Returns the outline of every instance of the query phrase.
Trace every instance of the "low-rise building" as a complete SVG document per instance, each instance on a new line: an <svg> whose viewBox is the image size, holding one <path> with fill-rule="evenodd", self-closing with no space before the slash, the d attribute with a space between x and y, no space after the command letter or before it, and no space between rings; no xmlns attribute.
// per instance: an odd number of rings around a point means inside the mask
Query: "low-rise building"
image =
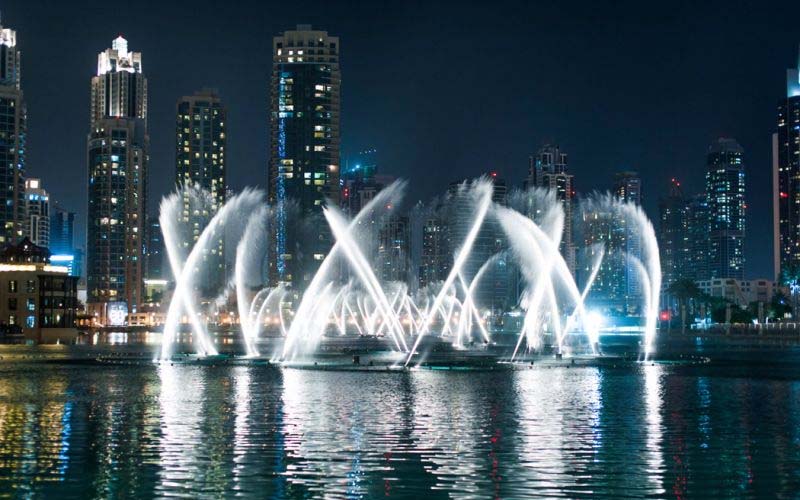
<svg viewBox="0 0 800 500"><path fill-rule="evenodd" d="M713 297L721 297L741 307L745 307L751 303L756 302L768 303L772 300L773 296L780 288L778 284L771 280L766 279L741 280L729 278L719 278L721 279L700 280L696 282L697 286L704 293Z"/></svg>
<svg viewBox="0 0 800 500"><path fill-rule="evenodd" d="M35 245L26 237L17 245L7 245L0 254L0 328L5 327L17 326L21 329L26 341L40 343L70 342L78 335L75 326L77 303L77 277L70 276L67 267L51 265L49 261L49 251L45 248Z"/></svg>

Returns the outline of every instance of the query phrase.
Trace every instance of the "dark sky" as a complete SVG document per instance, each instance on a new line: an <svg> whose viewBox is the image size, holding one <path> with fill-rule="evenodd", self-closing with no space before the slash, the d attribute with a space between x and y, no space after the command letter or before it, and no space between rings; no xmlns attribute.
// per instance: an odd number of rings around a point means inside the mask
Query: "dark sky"
<svg viewBox="0 0 800 500"><path fill-rule="evenodd" d="M680 177L688 193L702 190L706 147L717 135L733 136L745 147L748 190L747 276L771 275L770 135L775 127L776 103L785 90L785 69L795 62L800 41L800 2L613 2L592 1L570 2L277 2L110 2L19 0L2 3L2 21L16 30L23 55L23 85L29 109L28 175L42 177L53 199L78 212L83 235L87 191L85 154L90 83L98 56L120 32L129 40L129 49L143 52L143 68L149 80L152 208L174 180L173 131L176 98L205 86L217 88L229 107L228 181L234 189L265 183L267 148L267 99L271 36L306 22L340 36L343 83L343 154L368 146L380 150L381 170L411 180L410 197L425 199L446 189L448 181L495 170L515 185L526 176L528 155L546 141L557 141L568 153L579 192L608 188L614 171L634 169L642 173L646 207L652 218L672 176Z"/></svg>

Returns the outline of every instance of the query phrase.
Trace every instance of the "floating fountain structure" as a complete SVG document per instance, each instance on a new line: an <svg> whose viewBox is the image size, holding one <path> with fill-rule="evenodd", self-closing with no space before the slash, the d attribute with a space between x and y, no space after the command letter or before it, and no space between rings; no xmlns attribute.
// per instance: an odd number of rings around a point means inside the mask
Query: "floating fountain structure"
<svg viewBox="0 0 800 500"><path fill-rule="evenodd" d="M383 339L387 348L401 354L398 362L407 366L420 362L420 344L428 335L450 343L458 351L477 341L483 346L494 340L476 296L484 275L501 261L514 263L524 285L518 305L524 317L511 358L519 356L521 349L539 349L546 337L551 338L553 347L560 354L571 336L583 336L596 354L600 338L596 315L585 306L606 257L612 252L634 270L641 290L644 356L650 356L656 331L661 283L658 249L653 226L639 207L598 194L582 202L583 213L602 213L623 224L626 237L640 242L635 253L594 243L590 261L580 286L561 251L565 220L564 210L553 193L538 189L515 193L506 205L494 202L492 181L481 179L462 185L458 193L469 200L460 216L467 222L463 239L457 243L445 280L422 290L410 291L407 283L381 282L371 261L370 245L374 245L374 228L381 227L401 203L406 184L397 181L379 192L352 220L334 206L325 207L323 213L335 242L300 297L284 285L262 287L263 265L271 251L271 233L277 211L267 206L260 192L246 189L213 213L190 249L179 236L186 209L206 207L207 194L195 188L184 188L162 200L160 220L167 252L175 280L175 289L167 314L159 360L171 360L181 322L190 324L195 353L202 358L219 352L201 317L194 291L203 255L220 235L235 243L235 264L229 290L235 297L245 354L249 357L267 357L275 361L288 361L314 353L325 336L367 336ZM481 229L494 223L507 243L506 248L484 260L476 270L466 271ZM276 349L267 353L260 347L265 324L283 339Z"/></svg>

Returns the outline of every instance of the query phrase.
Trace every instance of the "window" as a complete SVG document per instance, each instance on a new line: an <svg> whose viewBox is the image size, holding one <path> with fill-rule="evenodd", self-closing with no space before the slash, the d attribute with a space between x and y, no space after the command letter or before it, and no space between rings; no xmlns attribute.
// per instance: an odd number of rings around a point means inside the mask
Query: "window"
<svg viewBox="0 0 800 500"><path fill-rule="evenodd" d="M33 316L27 316L26 321L26 326L29 328L34 328L35 326L35 317Z"/></svg>
<svg viewBox="0 0 800 500"><path fill-rule="evenodd" d="M15 314L11 314L10 316L9 314L9 319L8 321L9 325L15 325L16 323L16 316Z"/></svg>
<svg viewBox="0 0 800 500"><path fill-rule="evenodd" d="M36 290L36 281L34 280L27 280L26 283L26 289L27 293L34 293Z"/></svg>
<svg viewBox="0 0 800 500"><path fill-rule="evenodd" d="M17 291L17 281L15 280L10 280L8 283L8 292L11 293L16 293Z"/></svg>
<svg viewBox="0 0 800 500"><path fill-rule="evenodd" d="M31 298L28 298L27 301L27 310L30 311L35 311L36 307L35 299Z"/></svg>
<svg viewBox="0 0 800 500"><path fill-rule="evenodd" d="M17 309L17 298L9 298L8 301L8 308L13 311Z"/></svg>

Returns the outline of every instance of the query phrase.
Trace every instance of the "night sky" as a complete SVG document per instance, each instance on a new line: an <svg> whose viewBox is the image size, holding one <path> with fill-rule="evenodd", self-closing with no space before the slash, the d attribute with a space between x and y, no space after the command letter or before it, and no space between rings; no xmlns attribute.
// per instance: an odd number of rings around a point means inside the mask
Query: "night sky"
<svg viewBox="0 0 800 500"><path fill-rule="evenodd" d="M615 2L458 2L168 2L101 2L18 0L0 5L3 24L16 30L23 57L23 86L29 110L28 175L42 177L52 199L77 212L83 245L86 208L86 135L88 131L90 78L96 71L97 56L120 33L128 39L130 50L142 52L149 90L151 213L174 182L174 119L176 98L207 86L218 89L229 108L228 181L232 188L265 184L267 157L267 107L272 35L303 22L340 37L343 85L342 106L343 159L360 148L378 148L381 172L410 179L410 198L426 199L445 190L450 181L495 170L515 186L527 176L528 156L546 141L557 141L568 154L579 192L609 188L614 171L636 169L642 174L646 210L656 219L658 198L666 193L670 177L680 178L688 195L703 190L706 147L719 135L733 136L745 147L748 211L746 276L771 277L771 134L775 127L776 103L785 91L785 69L795 63L800 39L800 2Z"/></svg>

